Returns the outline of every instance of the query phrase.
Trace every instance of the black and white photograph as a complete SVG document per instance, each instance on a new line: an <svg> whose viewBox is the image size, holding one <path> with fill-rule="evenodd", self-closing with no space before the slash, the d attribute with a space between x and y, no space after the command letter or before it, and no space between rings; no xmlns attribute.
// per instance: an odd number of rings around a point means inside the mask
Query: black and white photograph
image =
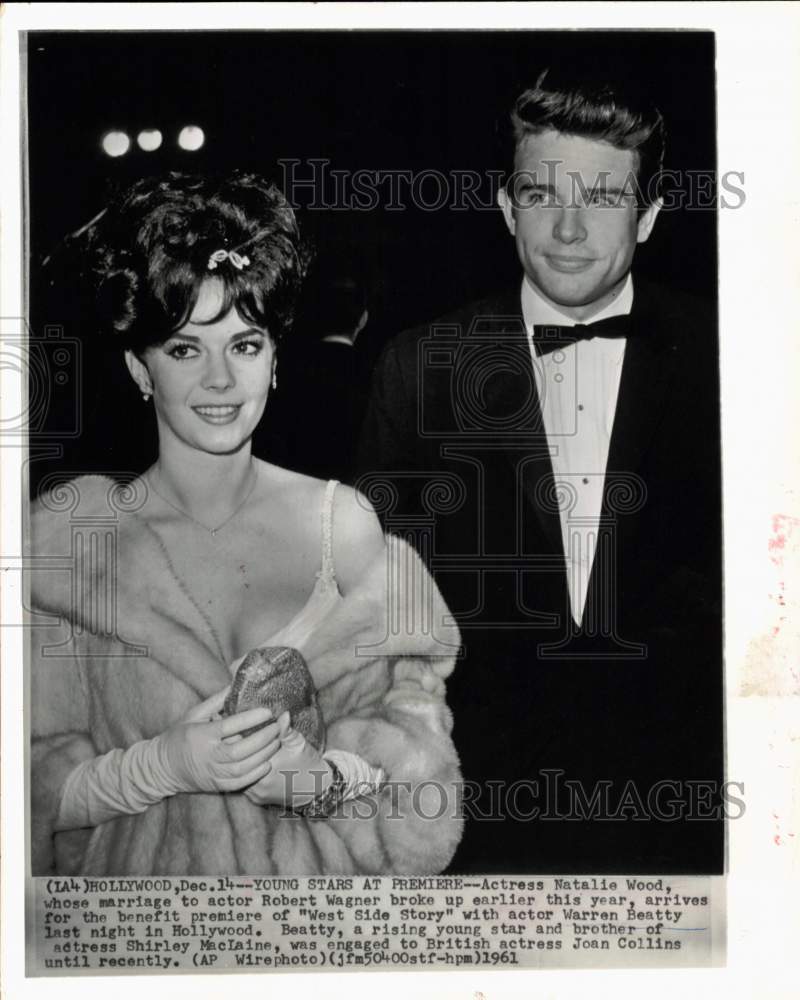
<svg viewBox="0 0 800 1000"><path fill-rule="evenodd" d="M749 643L733 680L731 650L740 639L741 557L732 543L725 317L722 276L730 227L752 197L744 165L724 158L723 33L703 26L555 26L531 3L515 29L481 26L269 23L211 28L189 24L28 28L19 32L21 328L3 311L3 367L20 370L25 409L3 424L4 449L19 462L21 548L3 547L4 567L19 568L24 836L27 976L227 972L724 966L726 894L733 830L756 807L774 847L794 851L794 813L749 786L731 735L741 695L763 706L789 691L792 630L791 559L800 536L788 506L766 522L757 584L780 615Z"/></svg>
<svg viewBox="0 0 800 1000"><path fill-rule="evenodd" d="M76 604L73 576L47 568L32 577L32 610L62 615L63 636L32 632L32 870L102 874L549 873L721 874L723 862L720 428L716 312L713 34L709 33L473 33L179 34L30 35L28 57L31 237L32 330L59 330L40 346L75 365L40 437L49 447L70 415L78 432L55 455L30 453L32 551L39 557L81 552L86 592ZM386 573L381 522L421 587L429 571L435 623L452 615L462 635L450 652L405 631L375 657L353 652L381 640ZM70 107L72 197L65 203L56 180L66 168L45 150ZM392 804L392 783L438 782L441 802ZM372 796L376 815L343 823L336 806ZM431 719L412 697L407 715L398 691L418 682ZM273 101L299 62L305 89Z"/></svg>

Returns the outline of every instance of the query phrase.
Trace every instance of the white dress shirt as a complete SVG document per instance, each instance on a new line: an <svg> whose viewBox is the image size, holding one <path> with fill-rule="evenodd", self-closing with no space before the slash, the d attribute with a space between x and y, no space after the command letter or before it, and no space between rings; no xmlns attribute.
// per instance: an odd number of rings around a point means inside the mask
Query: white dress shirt
<svg viewBox="0 0 800 1000"><path fill-rule="evenodd" d="M560 505L560 518L573 620L580 626L583 618L589 582L596 549L611 434L613 426L626 343L626 338L595 338L575 343L542 356L536 356L532 339L533 325L573 326L580 322L560 312L548 302L524 278L521 296L523 316L531 346L534 370L556 485L563 501ZM630 313L633 301L633 284L630 273L619 295L604 309L587 319L587 323Z"/></svg>

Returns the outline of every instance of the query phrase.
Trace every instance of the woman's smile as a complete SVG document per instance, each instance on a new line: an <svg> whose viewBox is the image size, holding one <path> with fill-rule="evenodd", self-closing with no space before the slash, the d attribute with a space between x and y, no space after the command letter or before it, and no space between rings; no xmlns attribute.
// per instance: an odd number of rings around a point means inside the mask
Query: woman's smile
<svg viewBox="0 0 800 1000"><path fill-rule="evenodd" d="M241 409L241 404L206 404L191 406L192 410L202 419L206 422L217 425L231 423L237 418Z"/></svg>

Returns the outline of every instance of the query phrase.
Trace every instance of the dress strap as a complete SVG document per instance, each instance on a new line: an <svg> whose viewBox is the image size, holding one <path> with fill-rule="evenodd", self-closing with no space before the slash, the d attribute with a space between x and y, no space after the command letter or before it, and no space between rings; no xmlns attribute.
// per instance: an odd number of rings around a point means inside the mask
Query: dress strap
<svg viewBox="0 0 800 1000"><path fill-rule="evenodd" d="M326 485L321 512L322 548L321 568L318 577L323 583L334 582L336 578L333 560L333 504L335 491L340 482L336 480L329 480Z"/></svg>

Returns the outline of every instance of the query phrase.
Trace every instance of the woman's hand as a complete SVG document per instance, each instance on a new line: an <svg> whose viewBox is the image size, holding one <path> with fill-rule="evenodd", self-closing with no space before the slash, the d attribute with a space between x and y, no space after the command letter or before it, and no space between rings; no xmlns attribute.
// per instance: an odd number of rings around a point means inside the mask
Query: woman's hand
<svg viewBox="0 0 800 1000"><path fill-rule="evenodd" d="M289 712L285 712L279 717L278 724L280 745L269 761L269 771L259 780L244 791L248 799L258 805L284 805L290 808L305 805L327 789L332 780L331 769L318 750L309 743L298 731L291 728Z"/></svg>
<svg viewBox="0 0 800 1000"><path fill-rule="evenodd" d="M271 769L270 759L280 747L279 727L276 721L266 725L273 717L269 708L259 707L224 718L214 718L221 708L227 691L222 691L194 708L178 723L156 738L158 764L163 776L174 788L174 792L227 792L238 791L260 781ZM246 736L241 734L257 726L263 727Z"/></svg>
<svg viewBox="0 0 800 1000"><path fill-rule="evenodd" d="M221 712L230 689L231 685L228 686L192 708L183 716L181 722L199 722L212 721L221 718Z"/></svg>

